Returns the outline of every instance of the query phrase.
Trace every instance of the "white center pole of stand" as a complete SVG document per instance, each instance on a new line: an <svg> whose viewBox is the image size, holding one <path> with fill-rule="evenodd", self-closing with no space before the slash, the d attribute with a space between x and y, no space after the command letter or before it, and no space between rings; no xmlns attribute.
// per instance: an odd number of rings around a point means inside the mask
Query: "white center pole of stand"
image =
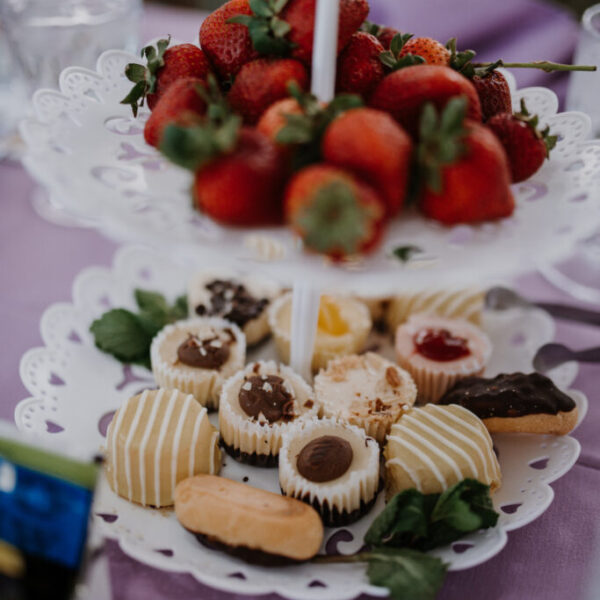
<svg viewBox="0 0 600 600"><path fill-rule="evenodd" d="M317 0L315 19L315 29L313 45L311 91L321 102L328 102L333 99L335 92L338 28L339 14L339 0ZM308 381L312 380L311 365L316 335L320 297L320 290L307 281L296 281L293 287L292 306L290 366Z"/></svg>
<svg viewBox="0 0 600 600"><path fill-rule="evenodd" d="M320 300L320 291L308 282L296 282L293 287L292 302L291 335L290 366L306 380L310 383L312 376L311 366L316 334Z"/></svg>
<svg viewBox="0 0 600 600"><path fill-rule="evenodd" d="M317 0L315 19L315 28L313 45L311 83L311 91L321 102L328 102L333 99L335 92L337 47L340 5L338 0Z"/></svg>

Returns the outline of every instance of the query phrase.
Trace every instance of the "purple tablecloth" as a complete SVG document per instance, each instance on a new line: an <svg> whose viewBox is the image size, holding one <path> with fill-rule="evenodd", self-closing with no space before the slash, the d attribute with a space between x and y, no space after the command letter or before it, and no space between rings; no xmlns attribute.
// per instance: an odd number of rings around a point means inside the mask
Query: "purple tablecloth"
<svg viewBox="0 0 600 600"><path fill-rule="evenodd" d="M553 485L557 497L545 514L533 523L509 534L508 545L499 555L477 568L449 575L440 598L444 600L474 599L505 600L561 600L580 597L581 586L595 567L590 558L595 530L600 517L600 442L596 431L600 421L596 385L600 381L598 368L583 366L574 385L590 397L590 413L575 435L582 444L582 455L573 469ZM0 164L0 198L2 214L0 221L0 265L2 280L0 311L3 344L0 365L0 418L11 418L16 403L28 394L18 379L18 361L25 350L41 343L37 324L45 307L53 302L70 300L71 282L81 269L92 264L109 265L115 246L91 230L62 228L39 219L28 201L34 185L18 165ZM372 0L372 19L421 35L431 35L443 40L457 35L461 47L477 47L482 58L570 60L578 28L570 17L549 4L534 0L402 0ZM113 600L179 600L195 598L229 600L237 596L211 590L186 574L169 574L144 566L124 554L113 541L106 544ZM143 22L143 38L169 33L181 39L195 39L200 21L197 12L150 7ZM600 329L559 323L557 339L577 349L600 344ZM531 297L573 302L534 274L518 280L518 288ZM563 95L566 80L534 71L516 73L521 85L547 84Z"/></svg>

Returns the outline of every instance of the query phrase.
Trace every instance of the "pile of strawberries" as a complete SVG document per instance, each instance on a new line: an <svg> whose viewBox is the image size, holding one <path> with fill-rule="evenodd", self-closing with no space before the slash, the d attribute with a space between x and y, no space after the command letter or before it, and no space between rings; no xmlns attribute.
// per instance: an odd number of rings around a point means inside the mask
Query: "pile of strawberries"
<svg viewBox="0 0 600 600"><path fill-rule="evenodd" d="M475 64L473 51L457 52L455 39L444 45L431 38L413 36L367 22L368 0L341 0L338 38L337 97L325 105L309 93L316 0L231 0L207 17L200 27L200 47L191 44L169 45L169 39L142 50L147 65L129 64L125 74L135 85L123 102L132 106L135 115L145 100L152 112L145 125L145 139L177 164L194 171L194 207L222 223L239 226L289 223L308 249L336 258L368 252L378 244L387 221L398 216L407 201L414 202L426 216L446 224L479 222L511 216L515 205L509 184L526 179L539 169L557 139L538 129L537 117L529 115L524 105L513 115L508 84L496 64Z"/></svg>

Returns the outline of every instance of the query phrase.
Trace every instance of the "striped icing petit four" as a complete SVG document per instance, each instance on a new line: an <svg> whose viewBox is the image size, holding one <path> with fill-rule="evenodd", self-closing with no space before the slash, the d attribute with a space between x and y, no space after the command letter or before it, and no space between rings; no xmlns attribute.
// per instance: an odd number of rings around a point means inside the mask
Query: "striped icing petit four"
<svg viewBox="0 0 600 600"><path fill-rule="evenodd" d="M187 395L175 390L160 389L146 391L127 400L116 412L108 428L106 454L106 475L111 488L122 497L146 506L162 507L172 505L175 487L180 480L200 473L216 474L220 471L221 457L218 442L218 432L209 422L206 409L198 404L192 395Z"/></svg>
<svg viewBox="0 0 600 600"><path fill-rule="evenodd" d="M185 393L192 394L200 404L210 409L218 408L219 395L224 381L230 376L243 367L246 354L246 338L237 325L216 317L197 318L177 322L162 329L154 339L151 346L151 360L154 377L159 386L171 389L177 389Z"/></svg>
<svg viewBox="0 0 600 600"><path fill-rule="evenodd" d="M489 433L479 418L469 411L457 405L444 406L429 404L421 408L414 408L402 416L398 422L392 426L384 452L386 475L386 496L388 500L396 494L407 489L414 488L426 494L440 493L465 478L473 478L489 486L493 493L501 484L501 473Z"/></svg>
<svg viewBox="0 0 600 600"><path fill-rule="evenodd" d="M461 289L406 291L400 293L391 298L387 306L385 314L385 320L390 330L395 331L397 327L406 321L414 313L425 313L450 318L458 318L466 320L476 325L480 325L484 306L485 292L479 288L464 288Z"/></svg>

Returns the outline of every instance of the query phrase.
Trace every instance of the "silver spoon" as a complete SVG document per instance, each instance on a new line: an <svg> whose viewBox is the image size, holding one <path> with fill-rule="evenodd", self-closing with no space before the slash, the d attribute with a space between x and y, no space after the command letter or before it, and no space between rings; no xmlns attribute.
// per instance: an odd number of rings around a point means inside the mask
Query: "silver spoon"
<svg viewBox="0 0 600 600"><path fill-rule="evenodd" d="M573 361L586 362L591 363L600 362L600 347L595 347L579 351L574 351L564 345L557 343L549 343L540 347L533 360L533 364L534 368L537 372L544 373L566 362Z"/></svg>
<svg viewBox="0 0 600 600"><path fill-rule="evenodd" d="M540 302L532 302L524 298L513 290L505 287L497 286L487 290L485 297L485 307L494 310L504 310L515 307L526 308L532 308L537 307L543 309L556 318L600 326L600 312L556 303Z"/></svg>

